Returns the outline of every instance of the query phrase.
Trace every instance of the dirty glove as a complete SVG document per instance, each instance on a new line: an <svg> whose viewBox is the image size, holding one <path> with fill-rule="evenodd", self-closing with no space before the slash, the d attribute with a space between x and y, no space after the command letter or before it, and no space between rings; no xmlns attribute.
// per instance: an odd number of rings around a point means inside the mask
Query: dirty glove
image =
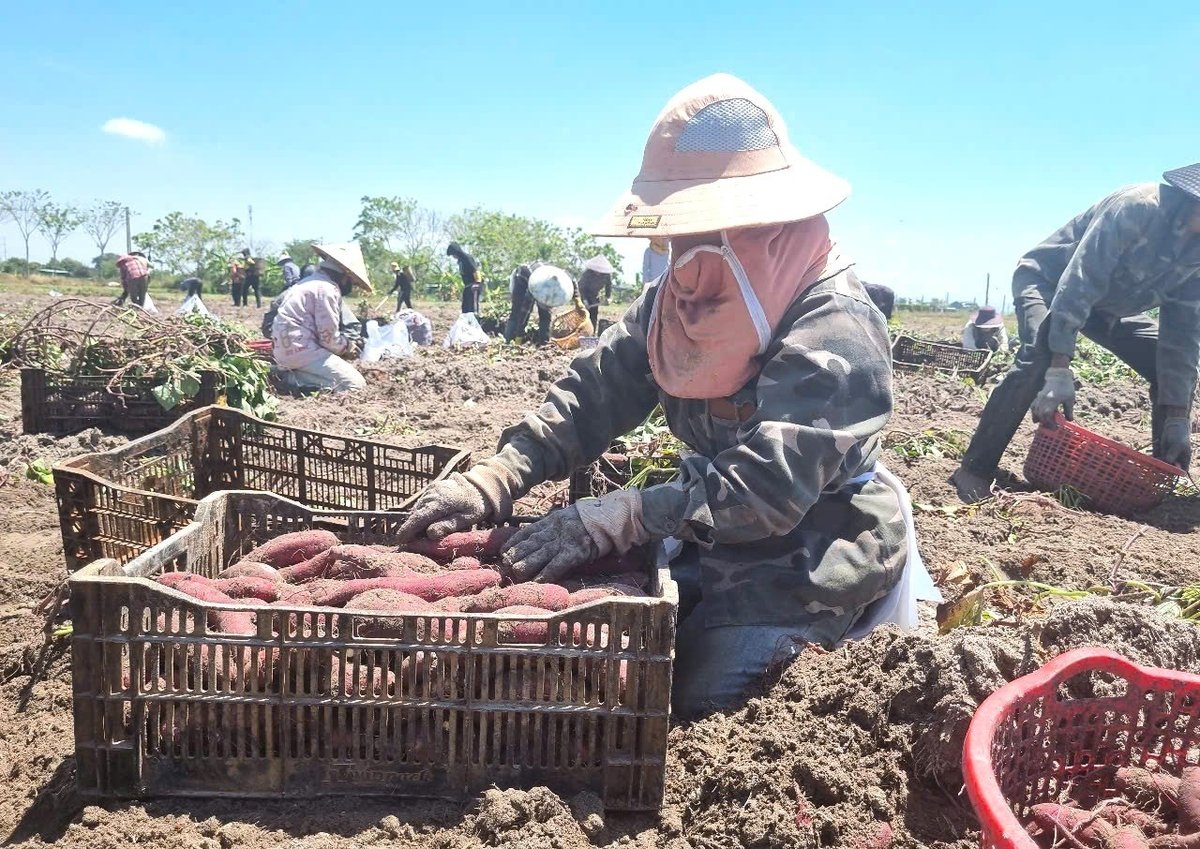
<svg viewBox="0 0 1200 849"><path fill-rule="evenodd" d="M1043 387L1036 397L1031 408L1033 419L1040 423L1053 426L1055 413L1062 406L1066 420L1072 420L1075 397L1074 375L1069 367L1052 367L1047 370Z"/></svg>
<svg viewBox="0 0 1200 849"><path fill-rule="evenodd" d="M1185 417L1169 417L1164 422L1160 438L1159 459L1176 466L1186 473L1190 472L1191 456L1191 428L1189 419Z"/></svg>
<svg viewBox="0 0 1200 849"><path fill-rule="evenodd" d="M581 519L576 505L554 511L541 520L525 526L510 539L503 550L502 563L516 582L532 581L554 582L566 577L573 569L599 558L600 552Z"/></svg>
<svg viewBox="0 0 1200 849"><path fill-rule="evenodd" d="M494 457L477 464L464 474L455 473L429 487L411 507L408 519L401 526L397 534L398 542L404 543L423 533L434 539L439 539L452 532L466 530L485 520L503 521L511 516L514 493L518 485L515 474Z"/></svg>
<svg viewBox="0 0 1200 849"><path fill-rule="evenodd" d="M634 489L614 492L599 498L582 499L571 507L554 512L544 519L519 531L505 547L504 561L518 581L534 579L551 582L562 579L574 569L613 551L623 554L632 547L646 542L651 538L641 523L641 491Z"/></svg>

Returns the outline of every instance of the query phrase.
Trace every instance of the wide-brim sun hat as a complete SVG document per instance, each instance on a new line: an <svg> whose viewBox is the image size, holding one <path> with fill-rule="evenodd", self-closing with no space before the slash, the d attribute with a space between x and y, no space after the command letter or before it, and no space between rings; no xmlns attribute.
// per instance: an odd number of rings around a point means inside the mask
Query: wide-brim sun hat
<svg viewBox="0 0 1200 849"><path fill-rule="evenodd" d="M552 308L564 305L572 299L574 292L574 285L569 274L563 269L550 265L544 264L533 270L529 277L528 286L529 293L537 303L544 307Z"/></svg>
<svg viewBox="0 0 1200 849"><path fill-rule="evenodd" d="M784 120L766 98L742 80L727 74L714 74L683 89L670 100L657 119L646 142L641 169L628 192L619 199L592 232L606 236L643 237L683 235L804 220L828 212L849 197L850 184L800 154L792 144Z"/></svg>
<svg viewBox="0 0 1200 849"><path fill-rule="evenodd" d="M277 257L277 262L290 261L291 259L290 253L285 251L280 253Z"/></svg>
<svg viewBox="0 0 1200 849"><path fill-rule="evenodd" d="M1200 200L1200 163L1190 165L1167 171L1163 175L1164 181L1173 186Z"/></svg>
<svg viewBox="0 0 1200 849"><path fill-rule="evenodd" d="M614 270L609 260L603 254L592 257L583 264L583 269L600 274L612 274Z"/></svg>
<svg viewBox="0 0 1200 849"><path fill-rule="evenodd" d="M312 245L312 249L321 257L332 261L336 263L351 275L353 285L363 289L368 293L373 293L373 288L371 284L360 247L357 242L336 244Z"/></svg>
<svg viewBox="0 0 1200 849"><path fill-rule="evenodd" d="M982 306L970 316L970 323L976 327L987 328L1002 326L1004 322L1003 318L993 306Z"/></svg>

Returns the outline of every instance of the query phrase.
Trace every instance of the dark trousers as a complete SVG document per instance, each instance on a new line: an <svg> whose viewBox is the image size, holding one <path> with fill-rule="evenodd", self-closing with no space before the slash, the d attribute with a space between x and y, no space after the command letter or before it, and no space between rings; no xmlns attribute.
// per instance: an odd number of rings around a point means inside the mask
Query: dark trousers
<svg viewBox="0 0 1200 849"><path fill-rule="evenodd" d="M237 306L241 305L243 297L244 283L243 281L231 281L231 289L230 289L233 305Z"/></svg>
<svg viewBox="0 0 1200 849"><path fill-rule="evenodd" d="M1012 367L989 397L962 463L967 470L982 476L993 476L1003 454L1041 388L1051 359L1048 341L1050 322L1049 304L1053 296L1053 287L1043 283L1039 286L1014 287L1014 307L1017 315L1021 345ZM1149 382L1151 409L1151 427L1154 450L1157 457L1163 416L1156 403L1157 353L1158 326L1156 321L1143 314L1127 317L1118 317L1094 311L1081 330L1082 335L1110 351Z"/></svg>
<svg viewBox="0 0 1200 849"><path fill-rule="evenodd" d="M411 293L411 288L401 288L397 294L397 311L405 307L412 310Z"/></svg>
<svg viewBox="0 0 1200 849"><path fill-rule="evenodd" d="M592 326L592 331L593 335L596 334L599 326L598 322L599 320L599 304L593 304L587 307Z"/></svg>
<svg viewBox="0 0 1200 849"><path fill-rule="evenodd" d="M478 312L480 284L474 284L464 285L462 296L461 313L470 313Z"/></svg>
<svg viewBox="0 0 1200 849"><path fill-rule="evenodd" d="M248 296L251 289L253 290L256 302L256 308L261 308L260 280L257 276L253 278L247 277L244 282L241 288L241 305L248 305Z"/></svg>

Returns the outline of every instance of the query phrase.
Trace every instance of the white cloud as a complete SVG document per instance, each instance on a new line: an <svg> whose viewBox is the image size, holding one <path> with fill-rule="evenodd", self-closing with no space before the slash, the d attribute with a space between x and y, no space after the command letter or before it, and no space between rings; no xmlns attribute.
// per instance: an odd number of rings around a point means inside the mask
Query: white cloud
<svg viewBox="0 0 1200 849"><path fill-rule="evenodd" d="M158 126L135 119L121 117L109 119L101 128L103 132L153 144L158 144L166 141L166 132Z"/></svg>

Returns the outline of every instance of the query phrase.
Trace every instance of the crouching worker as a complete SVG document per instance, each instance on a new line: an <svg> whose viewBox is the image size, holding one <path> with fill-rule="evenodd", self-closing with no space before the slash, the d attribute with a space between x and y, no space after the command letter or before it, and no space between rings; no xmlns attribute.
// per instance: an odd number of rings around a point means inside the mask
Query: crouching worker
<svg viewBox="0 0 1200 849"><path fill-rule="evenodd" d="M1035 420L1052 426L1059 408L1070 420L1077 390L1071 366L1080 334L1109 350L1149 383L1152 455L1187 472L1191 463L1191 408L1200 356L1200 163L1164 173L1162 183L1149 183L1121 189L1073 219L1020 259L1012 283L1021 347L1010 370L990 396L953 482L961 499L971 502L987 497L1001 457L1028 410ZM1158 321L1144 312L1159 306Z"/></svg>
<svg viewBox="0 0 1200 849"><path fill-rule="evenodd" d="M880 433L892 411L890 346L885 320L831 241L825 213L847 198L848 184L799 155L771 103L737 78L716 74L683 90L670 101L650 134L640 175L597 233L610 236L664 236L670 240L670 268L550 391L539 411L502 433L500 453L427 489L399 532L405 540L423 532L433 537L511 515L514 501L542 481L562 479L606 450L613 439L639 425L660 402L672 430L687 446L677 481L582 500L526 527L508 543L502 559L520 578L559 582L600 555L673 537L690 544L671 567L681 589L672 710L685 719L732 706L759 683L768 664L806 642L837 644L898 583L909 560L904 488L878 464Z"/></svg>
<svg viewBox="0 0 1200 849"><path fill-rule="evenodd" d="M362 389L365 384L364 378L346 359L358 354L359 343L346 335L341 328L342 300L356 287L372 291L360 248L357 243L312 246L320 258L319 266L311 276L288 288L282 296L272 327L275 360L286 386L295 389L328 389L342 391Z"/></svg>
<svg viewBox="0 0 1200 849"><path fill-rule="evenodd" d="M1003 318L993 306L982 306L972 314L963 328L961 335L962 346L968 350L989 350L993 352L1008 350L1009 340Z"/></svg>

